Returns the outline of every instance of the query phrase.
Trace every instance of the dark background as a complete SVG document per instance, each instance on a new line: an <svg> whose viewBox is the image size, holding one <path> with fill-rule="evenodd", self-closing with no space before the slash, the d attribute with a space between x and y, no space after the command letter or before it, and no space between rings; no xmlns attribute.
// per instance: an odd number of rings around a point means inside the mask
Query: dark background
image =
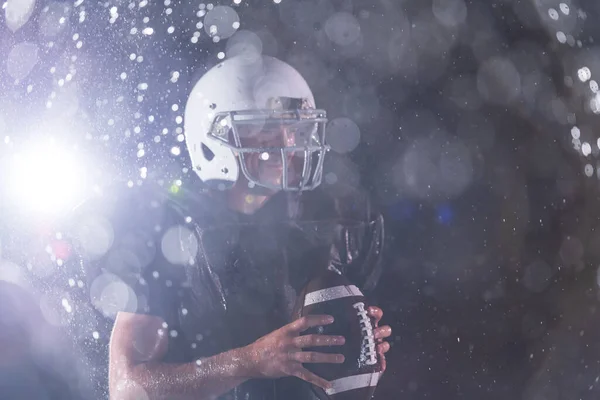
<svg viewBox="0 0 600 400"><path fill-rule="evenodd" d="M262 52L288 61L303 74L315 92L318 106L327 109L329 119L348 118L360 129L360 136L344 137L334 124L330 133L334 149L326 163L325 189L344 194L357 189L369 192L386 215L388 236L385 273L375 299L385 312L384 322L393 326L387 373L380 384L376 399L590 399L599 397L600 361L597 270L600 257L598 224L597 123L593 91L582 68L588 67L592 80L600 74L598 3L543 0L467 1L392 0L252 1L214 3L233 7L239 15L240 27L234 36L216 43L204 27L198 29L200 1L138 2L121 1L60 3L38 0L29 21L14 33L0 18L0 71L0 153L6 158L31 138L51 134L45 128L60 119L63 131L53 133L73 144L90 160L91 176L100 183L124 180L138 184L140 167L148 168L148 178L193 185L184 146L177 139L186 98L194 81L219 61L218 52L229 56L246 46L261 46ZM1 217L3 237L30 236L33 223L4 199ZM15 80L15 66L8 61L11 50L23 40L38 45L38 58L27 75ZM33 253L44 241L30 241L27 250L13 248L5 238L2 257L7 261L16 252ZM112 6L117 6L119 17L110 23ZM58 82L71 72L73 80L62 86ZM151 36L139 34L146 26L155 29ZM61 29L53 30L59 17L66 17ZM170 154L172 146L181 146L181 156ZM196 31L200 32L197 43L190 41ZM589 143L591 154L581 154ZM139 158L140 143L146 152Z"/></svg>

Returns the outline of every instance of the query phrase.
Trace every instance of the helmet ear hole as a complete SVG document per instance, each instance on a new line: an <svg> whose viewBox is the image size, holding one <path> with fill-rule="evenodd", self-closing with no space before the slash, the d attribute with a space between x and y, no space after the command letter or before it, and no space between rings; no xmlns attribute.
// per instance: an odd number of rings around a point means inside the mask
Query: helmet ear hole
<svg viewBox="0 0 600 400"><path fill-rule="evenodd" d="M203 142L201 145L202 151L204 158L208 161L212 161L215 155Z"/></svg>

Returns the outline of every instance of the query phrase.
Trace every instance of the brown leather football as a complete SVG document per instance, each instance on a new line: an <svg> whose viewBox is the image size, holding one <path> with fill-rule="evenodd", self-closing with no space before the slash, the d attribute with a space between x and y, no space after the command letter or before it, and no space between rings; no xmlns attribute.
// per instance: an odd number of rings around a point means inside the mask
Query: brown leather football
<svg viewBox="0 0 600 400"><path fill-rule="evenodd" d="M333 316L335 320L332 324L307 330L303 334L341 335L345 337L345 345L337 346L313 348L304 350L328 353L339 353L345 355L345 361L341 364L319 364L309 363L302 365L307 369L332 383L332 388L326 391L313 385L313 389L321 400L370 400L374 394L381 372L381 361L376 349L376 343L373 332L374 326L372 320L367 314L368 305L364 296L358 288L350 283L345 277L333 269L329 269L316 278L310 281L299 296L296 308L298 316L325 314Z"/></svg>

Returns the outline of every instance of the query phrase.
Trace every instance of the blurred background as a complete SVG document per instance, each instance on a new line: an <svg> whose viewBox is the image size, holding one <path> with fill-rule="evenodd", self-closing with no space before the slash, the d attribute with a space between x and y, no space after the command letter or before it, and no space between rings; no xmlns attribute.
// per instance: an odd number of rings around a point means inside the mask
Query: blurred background
<svg viewBox="0 0 600 400"><path fill-rule="evenodd" d="M387 249L384 273L375 301L385 312L384 321L394 327L387 373L380 383L375 399L515 399L532 400L595 399L600 395L599 231L600 75L600 3L594 1L518 0L233 0L205 3L198 0L77 0L73 1L13 0L1 2L0 27L0 304L0 389L31 399L103 398L106 382L99 378L115 311L136 309L132 302L108 302L113 285L98 283L96 294L86 292L84 278L60 273L69 250L52 224L82 200L116 182L125 190L152 179L172 188L195 184L184 145L183 110L192 85L204 72L222 60L252 48L287 61L304 75L315 93L318 106L329 111L328 136L333 149L325 163L324 189L344 194L359 190L371 194L387 220ZM101 225L94 237L97 250L109 242Z"/></svg>

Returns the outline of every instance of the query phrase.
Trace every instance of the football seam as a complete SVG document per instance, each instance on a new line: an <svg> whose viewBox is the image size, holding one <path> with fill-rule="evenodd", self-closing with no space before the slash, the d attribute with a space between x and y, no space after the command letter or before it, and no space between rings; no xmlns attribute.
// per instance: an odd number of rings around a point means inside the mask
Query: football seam
<svg viewBox="0 0 600 400"><path fill-rule="evenodd" d="M364 302L357 302L352 306L357 310L357 314L360 318L359 321L361 325L361 330L365 332L365 334L361 348L361 356L359 360L370 366L377 364L377 359L376 346L372 323L364 307Z"/></svg>

